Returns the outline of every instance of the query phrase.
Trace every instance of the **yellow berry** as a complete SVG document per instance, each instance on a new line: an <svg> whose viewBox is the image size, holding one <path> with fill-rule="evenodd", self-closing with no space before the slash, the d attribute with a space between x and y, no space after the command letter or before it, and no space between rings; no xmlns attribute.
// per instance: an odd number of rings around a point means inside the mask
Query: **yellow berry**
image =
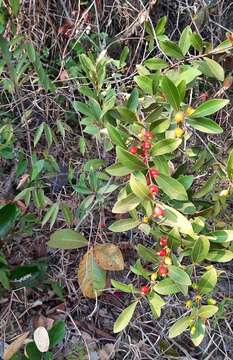
<svg viewBox="0 0 233 360"><path fill-rule="evenodd" d="M189 116L193 115L191 114L196 110L191 107L188 107L186 111L186 114Z"/></svg>
<svg viewBox="0 0 233 360"><path fill-rule="evenodd" d="M202 296L200 295L196 295L195 297L195 301L196 303L200 303L202 299Z"/></svg>
<svg viewBox="0 0 233 360"><path fill-rule="evenodd" d="M210 305L215 305L216 304L216 300L212 298L210 298L207 300L207 304Z"/></svg>
<svg viewBox="0 0 233 360"><path fill-rule="evenodd" d="M184 119L184 113L180 111L175 114L175 118L177 125L179 123L183 123Z"/></svg>
<svg viewBox="0 0 233 360"><path fill-rule="evenodd" d="M192 300L188 300L187 302L186 300L185 306L186 304L186 308L189 308L187 309L192 308L193 302L192 304Z"/></svg>
<svg viewBox="0 0 233 360"><path fill-rule="evenodd" d="M196 326L193 325L190 330L190 334L193 335L195 334L196 330Z"/></svg>
<svg viewBox="0 0 233 360"><path fill-rule="evenodd" d="M172 263L172 261L170 257L166 256L164 259L164 263L167 265L171 265Z"/></svg>
<svg viewBox="0 0 233 360"><path fill-rule="evenodd" d="M149 221L149 217L148 216L144 216L143 221L144 223L148 223Z"/></svg>
<svg viewBox="0 0 233 360"><path fill-rule="evenodd" d="M151 274L151 281L154 282L157 280L157 272L155 272Z"/></svg>
<svg viewBox="0 0 233 360"><path fill-rule="evenodd" d="M224 190L222 190L219 194L220 197L226 197L228 194L228 190L226 189Z"/></svg>
<svg viewBox="0 0 233 360"><path fill-rule="evenodd" d="M198 285L196 283L192 283L192 287L194 290L198 289Z"/></svg>
<svg viewBox="0 0 233 360"><path fill-rule="evenodd" d="M184 130L180 128L177 127L175 131L176 137L182 137L184 133Z"/></svg>

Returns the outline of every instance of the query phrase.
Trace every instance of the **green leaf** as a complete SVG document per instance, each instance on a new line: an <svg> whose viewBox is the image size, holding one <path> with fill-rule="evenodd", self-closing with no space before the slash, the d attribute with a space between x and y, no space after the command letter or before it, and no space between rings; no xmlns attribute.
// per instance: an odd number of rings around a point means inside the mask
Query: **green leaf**
<svg viewBox="0 0 233 360"><path fill-rule="evenodd" d="M64 339L65 335L65 323L63 320L59 320L55 322L52 327L49 331L50 348L51 348L57 345Z"/></svg>
<svg viewBox="0 0 233 360"><path fill-rule="evenodd" d="M205 272L201 277L199 281L198 286L199 289L201 294L206 294L213 291L217 283L217 272L215 268L213 267Z"/></svg>
<svg viewBox="0 0 233 360"><path fill-rule="evenodd" d="M233 258L233 252L229 250L221 249L217 249L213 250L210 250L207 257L206 258L207 260L215 262L228 262L232 260Z"/></svg>
<svg viewBox="0 0 233 360"><path fill-rule="evenodd" d="M114 325L113 331L114 333L118 333L125 329L129 323L133 315L136 308L138 302L136 301L134 302L126 308L123 311L119 316L116 321Z"/></svg>
<svg viewBox="0 0 233 360"><path fill-rule="evenodd" d="M131 170L123 165L119 163L116 163L106 168L105 171L109 174L113 176L117 176L122 177L120 176L125 176L131 173Z"/></svg>
<svg viewBox="0 0 233 360"><path fill-rule="evenodd" d="M48 241L47 245L52 248L71 249L76 249L84 247L88 245L88 241L80 233L70 229L62 229L56 231L50 236L50 240Z"/></svg>
<svg viewBox="0 0 233 360"><path fill-rule="evenodd" d="M208 115L212 114L218 111L224 107L229 103L229 100L225 99L212 99L205 102L198 106L192 114L191 117L194 118L198 117L198 118L207 116Z"/></svg>
<svg viewBox="0 0 233 360"><path fill-rule="evenodd" d="M203 118L191 119L189 117L188 121L187 121L189 125L195 129L205 133L215 134L219 134L223 132L223 129L214 121L208 118L202 117Z"/></svg>
<svg viewBox="0 0 233 360"><path fill-rule="evenodd" d="M191 319L192 319L190 315L189 317L184 317L176 321L169 330L169 338L173 338L178 336L182 334L190 325Z"/></svg>
<svg viewBox="0 0 233 360"><path fill-rule="evenodd" d="M20 7L20 0L9 0L10 5L12 12L13 16L17 17L16 16L18 15Z"/></svg>
<svg viewBox="0 0 233 360"><path fill-rule="evenodd" d="M163 34L164 32L167 21L167 16L162 16L164 17L161 17L156 25L155 30L155 34L158 36Z"/></svg>
<svg viewBox="0 0 233 360"><path fill-rule="evenodd" d="M139 176L134 176L136 175L131 174L130 181L130 185L131 189L136 196L140 199L143 200L146 198L150 197L151 193L149 187L141 180Z"/></svg>
<svg viewBox="0 0 233 360"><path fill-rule="evenodd" d="M15 204L7 204L0 209L0 238L4 238L8 233L13 226L16 219L17 213L17 209Z"/></svg>
<svg viewBox="0 0 233 360"><path fill-rule="evenodd" d="M193 334L192 332L190 333L191 339L192 341L195 346L199 346L203 340L205 333L205 326L204 322L200 319L196 319L198 320L195 323L195 330Z"/></svg>
<svg viewBox="0 0 233 360"><path fill-rule="evenodd" d="M154 144L151 150L151 155L153 156L157 156L166 154L171 153L177 149L182 142L182 140L180 139L167 139L158 141L155 145Z"/></svg>
<svg viewBox="0 0 233 360"><path fill-rule="evenodd" d="M176 85L179 87L182 81L184 81L186 85L190 83L194 80L199 76L201 75L201 71L198 70L198 69L191 67L185 70L180 73L176 82ZM184 94L183 97L184 99Z"/></svg>
<svg viewBox="0 0 233 360"><path fill-rule="evenodd" d="M166 68L170 65L164 60L159 58L149 58L151 59L147 59L144 63L144 64L148 69L153 70L161 70Z"/></svg>
<svg viewBox="0 0 233 360"><path fill-rule="evenodd" d="M37 128L34 139L34 147L36 146L39 141L44 130L45 121L44 123L43 121L38 128Z"/></svg>
<svg viewBox="0 0 233 360"><path fill-rule="evenodd" d="M156 263L156 265L159 261L159 258L155 251L153 250L155 249L148 248L140 244L137 247L137 252L140 257L149 262Z"/></svg>
<svg viewBox="0 0 233 360"><path fill-rule="evenodd" d="M227 173L228 177L232 182L233 178L233 148L230 152L227 163Z"/></svg>
<svg viewBox="0 0 233 360"><path fill-rule="evenodd" d="M56 220L59 209L59 205L58 203L54 203L49 209L45 215L42 221L42 228L50 219L50 230L51 230Z"/></svg>
<svg viewBox="0 0 233 360"><path fill-rule="evenodd" d="M33 165L31 176L31 181L34 181L38 176L42 170L44 166L44 160L40 160L36 161Z"/></svg>
<svg viewBox="0 0 233 360"><path fill-rule="evenodd" d="M150 130L154 133L152 134L157 134L164 133L169 127L171 122L169 118L163 118L161 119L156 119L151 125Z"/></svg>
<svg viewBox="0 0 233 360"><path fill-rule="evenodd" d="M130 230L136 227L140 224L140 222L139 220L135 220L131 218L127 218L129 219L124 219L114 222L110 227L109 225L109 230L113 232L122 232Z"/></svg>
<svg viewBox="0 0 233 360"><path fill-rule="evenodd" d="M181 285L185 285L187 286L191 285L191 281L189 275L182 269L176 266L172 265L171 265L169 266L168 267L168 276L176 283Z"/></svg>
<svg viewBox="0 0 233 360"><path fill-rule="evenodd" d="M0 284L2 284L2 286L6 289L10 289L10 285L7 273L4 268L0 268Z"/></svg>
<svg viewBox="0 0 233 360"><path fill-rule="evenodd" d="M35 49L32 43L28 43L24 46L26 46L26 48L28 55L29 59L33 64L36 60L36 54Z"/></svg>
<svg viewBox="0 0 233 360"><path fill-rule="evenodd" d="M206 319L211 317L218 311L218 307L214 305L202 305L198 311L198 313L197 313L199 317Z"/></svg>
<svg viewBox="0 0 233 360"><path fill-rule="evenodd" d="M134 76L134 80L137 84L145 93L153 95L153 79L148 76L144 75Z"/></svg>
<svg viewBox="0 0 233 360"><path fill-rule="evenodd" d="M134 209L139 205L141 201L140 198L135 195L136 194L131 193L124 198L116 202L112 210L113 213L121 214L129 212Z"/></svg>
<svg viewBox="0 0 233 360"><path fill-rule="evenodd" d="M111 279L111 283L113 287L123 292L128 293L134 293L134 288L132 284L128 284L128 285L118 281Z"/></svg>
<svg viewBox="0 0 233 360"><path fill-rule="evenodd" d="M220 65L215 61L214 60L209 58L205 58L205 62L206 62L210 72L212 73L214 77L220 81L224 81L225 76L224 71L224 70L221 65Z"/></svg>
<svg viewBox="0 0 233 360"><path fill-rule="evenodd" d="M154 291L150 293L147 298L153 315L156 318L160 317L161 313L161 308L166 304L164 300L157 294Z"/></svg>
<svg viewBox="0 0 233 360"><path fill-rule="evenodd" d="M177 60L183 59L184 56L183 55L181 50L177 44L176 43L169 40L165 40L160 42L160 46L163 52L168 56L172 58L179 59Z"/></svg>
<svg viewBox="0 0 233 360"><path fill-rule="evenodd" d="M142 161L137 158L137 156L133 155L124 149L118 146L116 148L117 157L118 159L123 165L131 170L135 170L133 171L139 170L143 170L146 168L144 163Z"/></svg>
<svg viewBox="0 0 233 360"><path fill-rule="evenodd" d="M162 174L161 174L156 178L156 182L163 192L169 196L169 198L178 200L182 201L183 200L188 200L188 197L185 189L183 185L177 180L169 176Z"/></svg>
<svg viewBox="0 0 233 360"><path fill-rule="evenodd" d="M207 256L209 251L210 245L208 238L204 236L200 236L195 242L193 247L191 255L193 263L198 263L205 259Z"/></svg>
<svg viewBox="0 0 233 360"><path fill-rule="evenodd" d="M163 203L163 207L165 208L165 218L162 223L173 228L177 228L179 231L179 232L190 235L193 235L193 229L190 221L183 215L175 209L164 204Z"/></svg>
<svg viewBox="0 0 233 360"><path fill-rule="evenodd" d="M107 123L107 127L108 133L113 143L113 144L118 145L124 148L125 146L125 144L122 138L120 133L117 128L113 126L109 123Z"/></svg>
<svg viewBox="0 0 233 360"><path fill-rule="evenodd" d="M218 175L217 173L214 173L207 181L201 188L201 189L196 192L193 196L194 199L200 199L202 198L210 192L212 191L216 182Z"/></svg>
<svg viewBox="0 0 233 360"><path fill-rule="evenodd" d="M179 47L181 50L183 55L185 56L189 50L189 49L191 45L191 37L192 31L190 27L191 26L186 26L182 32L179 41Z"/></svg>
<svg viewBox="0 0 233 360"><path fill-rule="evenodd" d="M78 112L82 113L84 115L89 116L93 118L94 115L91 107L88 105L82 102L78 101L74 101L73 104L74 109Z"/></svg>
<svg viewBox="0 0 233 360"><path fill-rule="evenodd" d="M191 45L197 50L200 52L201 51L202 51L203 46L203 42L202 39L198 33L194 32L190 35L190 37Z"/></svg>
<svg viewBox="0 0 233 360"><path fill-rule="evenodd" d="M233 230L217 230L217 231L210 233L206 234L206 235L211 242L216 243L227 243L233 241Z"/></svg>
<svg viewBox="0 0 233 360"><path fill-rule="evenodd" d="M132 111L136 111L138 106L139 100L139 93L137 88L134 88L127 102L127 108Z"/></svg>
<svg viewBox="0 0 233 360"><path fill-rule="evenodd" d="M180 287L174 282L169 277L158 282L152 289L161 295L172 295L176 293L180 292Z"/></svg>
<svg viewBox="0 0 233 360"><path fill-rule="evenodd" d="M120 119L127 123L132 124L139 122L137 116L135 112L130 110L129 108L122 106L118 106L116 109L120 115Z"/></svg>
<svg viewBox="0 0 233 360"><path fill-rule="evenodd" d="M179 110L180 104L180 97L179 92L176 86L175 85L168 77L164 76L161 85L162 91L163 91L169 103L175 110Z"/></svg>

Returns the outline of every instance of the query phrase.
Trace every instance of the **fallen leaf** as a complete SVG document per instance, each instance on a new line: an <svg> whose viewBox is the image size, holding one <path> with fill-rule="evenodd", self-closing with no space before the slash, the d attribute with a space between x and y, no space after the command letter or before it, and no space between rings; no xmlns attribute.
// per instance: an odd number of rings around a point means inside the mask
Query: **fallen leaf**
<svg viewBox="0 0 233 360"><path fill-rule="evenodd" d="M122 270L124 269L124 262L123 257L121 251L118 246L117 246L113 244L102 244L100 245L96 245L93 250L94 252L94 258L96 262L102 269L107 270L113 271Z"/></svg>
<svg viewBox="0 0 233 360"><path fill-rule="evenodd" d="M35 343L38 349L41 353L48 351L50 343L49 338L49 336L47 331L44 326L40 326L34 331L34 335L33 335Z"/></svg>
<svg viewBox="0 0 233 360"><path fill-rule="evenodd" d="M29 174L25 173L26 174L23 174L19 181L17 188L16 187L17 190L21 188L25 183L28 179L29 178Z"/></svg>
<svg viewBox="0 0 233 360"><path fill-rule="evenodd" d="M42 315L40 315L34 318L33 319L33 326L35 329L39 327L44 327L48 330L52 328L54 321L54 319L46 317Z"/></svg>
<svg viewBox="0 0 233 360"><path fill-rule="evenodd" d="M27 338L28 338L29 332L25 332L16 338L7 348L4 353L3 359L6 360L10 360L18 351L22 346Z"/></svg>
<svg viewBox="0 0 233 360"><path fill-rule="evenodd" d="M68 80L69 79L69 75L67 71L65 70L63 70L60 75L60 80L63 81Z"/></svg>
<svg viewBox="0 0 233 360"><path fill-rule="evenodd" d="M94 299L102 293L102 291L106 286L106 272L98 266L94 258L93 253L93 249L90 249L84 256L81 261L77 272L78 280L81 291L85 297L92 298Z"/></svg>

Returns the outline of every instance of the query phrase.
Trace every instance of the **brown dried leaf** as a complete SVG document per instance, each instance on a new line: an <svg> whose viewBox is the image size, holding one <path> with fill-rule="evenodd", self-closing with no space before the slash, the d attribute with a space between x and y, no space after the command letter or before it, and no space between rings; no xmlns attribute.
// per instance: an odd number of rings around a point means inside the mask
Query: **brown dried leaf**
<svg viewBox="0 0 233 360"><path fill-rule="evenodd" d="M3 358L5 360L10 360L18 351L22 346L27 338L29 334L29 332L25 332L16 338L7 348L4 353Z"/></svg>
<svg viewBox="0 0 233 360"><path fill-rule="evenodd" d="M18 184L17 189L16 187L17 190L21 188L25 183L28 179L29 178L29 174L26 173L22 175Z"/></svg>
<svg viewBox="0 0 233 360"><path fill-rule="evenodd" d="M98 245L94 246L94 257L96 262L102 269L107 270L114 271L123 270L124 268L124 260L121 251L118 246L117 246L113 244L100 244L102 245Z"/></svg>
<svg viewBox="0 0 233 360"><path fill-rule="evenodd" d="M77 272L78 280L80 288L84 296L90 298L95 298L101 294L103 289L106 287L106 272L98 266L94 258L93 253L93 249L90 249L84 256L81 261Z"/></svg>
<svg viewBox="0 0 233 360"><path fill-rule="evenodd" d="M68 80L69 79L69 75L67 71L65 70L63 70L60 75L60 80L63 81Z"/></svg>
<svg viewBox="0 0 233 360"><path fill-rule="evenodd" d="M50 330L52 328L54 321L54 319L46 317L42 315L40 315L38 316L33 318L33 326L35 329L42 326L43 327L44 327L48 330Z"/></svg>

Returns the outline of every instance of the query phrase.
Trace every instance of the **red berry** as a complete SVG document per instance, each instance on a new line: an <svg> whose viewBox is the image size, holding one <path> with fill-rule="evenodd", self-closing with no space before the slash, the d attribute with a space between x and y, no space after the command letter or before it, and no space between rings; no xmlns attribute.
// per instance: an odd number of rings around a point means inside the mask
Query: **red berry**
<svg viewBox="0 0 233 360"><path fill-rule="evenodd" d="M163 217L165 213L164 209L160 208L162 207L156 206L154 210L154 216L157 217Z"/></svg>
<svg viewBox="0 0 233 360"><path fill-rule="evenodd" d="M144 135L147 140L152 140L153 138L153 133L149 131L145 131Z"/></svg>
<svg viewBox="0 0 233 360"><path fill-rule="evenodd" d="M167 242L168 238L167 236L162 236L164 237L161 237L160 241L160 245L163 247L167 246Z"/></svg>
<svg viewBox="0 0 233 360"><path fill-rule="evenodd" d="M142 150L141 154L143 157L147 157L148 155L148 151L144 149L145 150Z"/></svg>
<svg viewBox="0 0 233 360"><path fill-rule="evenodd" d="M142 147L146 150L150 149L151 147L151 143L148 141L144 141L142 145Z"/></svg>
<svg viewBox="0 0 233 360"><path fill-rule="evenodd" d="M165 277L167 275L168 271L167 267L163 264L160 264L158 270L159 275L163 277Z"/></svg>
<svg viewBox="0 0 233 360"><path fill-rule="evenodd" d="M132 154L136 154L138 150L136 146L132 146L130 149L130 153Z"/></svg>
<svg viewBox="0 0 233 360"><path fill-rule="evenodd" d="M141 290L141 295L147 295L150 291L150 287L146 285L142 287Z"/></svg>
<svg viewBox="0 0 233 360"><path fill-rule="evenodd" d="M167 250L166 249L162 249L158 254L159 254L159 256L163 257L167 255Z"/></svg>
<svg viewBox="0 0 233 360"><path fill-rule="evenodd" d="M151 176L155 179L158 177L159 173L159 171L157 169L153 168L149 170Z"/></svg>
<svg viewBox="0 0 233 360"><path fill-rule="evenodd" d="M152 185L150 188L151 192L155 194L158 193L159 189L157 185Z"/></svg>

